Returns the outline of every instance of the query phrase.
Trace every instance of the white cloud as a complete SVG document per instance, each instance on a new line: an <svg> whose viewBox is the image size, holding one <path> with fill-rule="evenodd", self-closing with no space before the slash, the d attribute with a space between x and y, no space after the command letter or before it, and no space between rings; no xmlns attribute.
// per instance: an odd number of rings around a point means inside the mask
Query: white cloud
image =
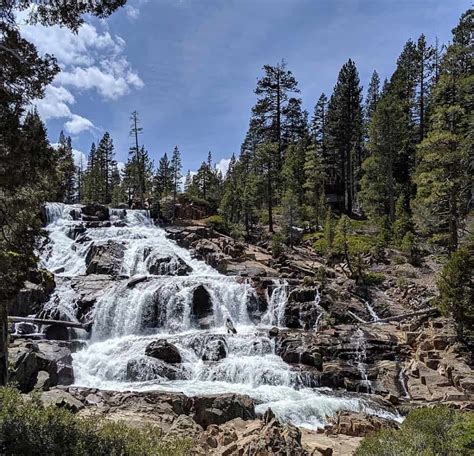
<svg viewBox="0 0 474 456"><path fill-rule="evenodd" d="M46 90L44 98L36 102L39 111L45 120L53 118L64 119L64 127L69 133L76 134L95 127L90 120L71 111L71 107L75 102L75 92L94 91L107 100L114 100L126 94L131 90L143 87L143 82L139 76L132 68L125 55L126 42L120 37L109 32L106 25L100 23L96 26L91 24L83 24L76 35L68 29L56 25L49 27L27 24L26 21L29 11L23 11L17 15L17 20L20 25L21 32L24 37L35 44L40 53L46 53L53 54L57 59L61 71L50 86ZM140 0L139 5L145 0Z"/></svg>
<svg viewBox="0 0 474 456"><path fill-rule="evenodd" d="M37 101L36 104L38 110L44 121L54 118L66 118L71 116L69 105L74 104L75 100L74 96L72 95L70 91L63 87L53 86L51 85L46 87L44 98Z"/></svg>
<svg viewBox="0 0 474 456"><path fill-rule="evenodd" d="M93 123L88 119L78 115L72 113L71 120L67 121L64 125L65 129L68 133L74 134L78 134L84 131L90 130L94 128Z"/></svg>
<svg viewBox="0 0 474 456"><path fill-rule="evenodd" d="M126 5L125 9L128 18L133 21L137 19L139 17L140 13L139 9L131 5Z"/></svg>
<svg viewBox="0 0 474 456"><path fill-rule="evenodd" d="M221 171L223 177L225 177L227 173L231 159L221 159L215 166L215 168L220 171Z"/></svg>

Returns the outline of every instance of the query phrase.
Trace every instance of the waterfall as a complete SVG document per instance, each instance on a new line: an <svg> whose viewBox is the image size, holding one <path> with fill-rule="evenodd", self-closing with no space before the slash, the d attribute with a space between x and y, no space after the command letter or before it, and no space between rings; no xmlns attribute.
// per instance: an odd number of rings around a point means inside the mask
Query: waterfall
<svg viewBox="0 0 474 456"><path fill-rule="evenodd" d="M269 325L275 325L279 327L285 327L285 307L288 300L288 282L283 279L272 279L272 285L271 292L267 291L267 297L268 307L267 311L262 318L262 323Z"/></svg>
<svg viewBox="0 0 474 456"><path fill-rule="evenodd" d="M367 353L366 348L366 341L364 333L362 329L358 328L355 334L356 338L356 359L357 367L360 373L362 379L362 383L366 386L368 392L372 391L371 390L371 383L368 377L366 366Z"/></svg>
<svg viewBox="0 0 474 456"><path fill-rule="evenodd" d="M376 322L380 320L379 316L377 314L373 308L367 300L364 300L364 303L372 319L372 321Z"/></svg>
<svg viewBox="0 0 474 456"><path fill-rule="evenodd" d="M48 233L50 241L41 254L41 264L56 274L57 288L44 310L50 312L58 312L72 320L76 319L78 297L71 285L72 278L86 275L86 257L92 246L107 243L119 243L123 255L118 276L107 285L87 317L93 320L92 333L86 347L72 356L76 386L115 390L149 390L178 391L190 395L224 393L246 393L257 401L257 412L263 412L270 407L280 419L313 429L325 425L327 415L333 415L340 409L359 411L385 416L389 412L374 403L353 394L334 393L326 389L311 388L318 383L310 371L287 364L276 354L275 343L268 335L268 325L284 326L289 287L286 280L274 280L268 290L268 308L259 325L253 323L248 311L259 297L249 282L222 275L168 239L164 230L153 223L147 210L110 209L110 222L84 226L80 219L81 206L50 203L45 206ZM146 346L158 339L165 339L179 350L182 363L167 368L172 375L167 375L158 361L145 355ZM238 332L228 335L225 324L229 318ZM131 285L129 279L138 274L146 279ZM209 361L209 355L217 346L221 352ZM199 296L202 314L196 316L197 296ZM318 294L314 306L319 305Z"/></svg>

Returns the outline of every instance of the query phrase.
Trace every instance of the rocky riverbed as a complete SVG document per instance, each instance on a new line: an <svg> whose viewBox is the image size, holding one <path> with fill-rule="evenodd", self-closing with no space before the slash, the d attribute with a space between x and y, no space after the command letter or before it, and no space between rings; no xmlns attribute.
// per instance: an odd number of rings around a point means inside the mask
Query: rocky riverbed
<svg viewBox="0 0 474 456"><path fill-rule="evenodd" d="M362 436L383 427L396 427L411 408L443 402L457 408L472 408L474 385L471 354L457 343L451 321L440 317L424 315L391 322L377 321L422 309L435 293L434 280L438 265L431 259L418 268L400 260L400 252L389 251L384 263L373 262L372 271L385 274L383 284L362 288L344 275L344 264L326 268L324 283L314 278L324 260L303 244L278 260L273 259L266 245L257 246L238 242L199 224L162 229L154 226L144 211L112 210L98 205L86 206L47 205L44 216L49 236L42 253L43 273L34 272L10 310L10 315L38 317L84 323L84 330L67 329L59 325L40 327L26 322L13 325L10 352L11 378L25 394L39 390L42 400L84 415L100 415L113 420L122 419L136 426L149 422L160 426L166 434L192 437L196 454L351 454Z"/></svg>

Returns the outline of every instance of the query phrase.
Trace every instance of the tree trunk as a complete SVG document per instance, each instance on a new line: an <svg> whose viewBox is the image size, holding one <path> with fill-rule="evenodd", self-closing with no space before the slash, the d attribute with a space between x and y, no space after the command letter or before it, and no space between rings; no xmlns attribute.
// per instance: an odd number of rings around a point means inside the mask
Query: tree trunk
<svg viewBox="0 0 474 456"><path fill-rule="evenodd" d="M0 302L0 386L5 386L8 381L8 327L7 310L8 306L6 301Z"/></svg>

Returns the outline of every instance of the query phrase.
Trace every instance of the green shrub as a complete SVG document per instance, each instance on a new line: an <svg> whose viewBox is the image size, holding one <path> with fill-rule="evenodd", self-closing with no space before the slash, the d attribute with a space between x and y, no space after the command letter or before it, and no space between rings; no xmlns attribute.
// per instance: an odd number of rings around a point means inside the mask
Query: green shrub
<svg viewBox="0 0 474 456"><path fill-rule="evenodd" d="M474 245L467 245L455 251L451 256L449 260L443 268L437 282L439 293L436 303L441 312L445 315L453 317L456 324L457 333L459 338L474 345L474 288L473 284L474 270Z"/></svg>
<svg viewBox="0 0 474 456"><path fill-rule="evenodd" d="M36 455L60 456L64 455L85 456L140 456L145 455L168 456L189 455L190 444L187 440L165 441L158 427L148 426L139 429L126 426L124 423L106 421L95 418L82 418L76 416L68 410L53 406L45 407L35 398L24 400L17 390L10 388L0 388L0 454L7 454L11 456Z"/></svg>
<svg viewBox="0 0 474 456"><path fill-rule="evenodd" d="M383 273L368 271L363 274L363 283L367 285L379 285L383 283L385 279L385 277Z"/></svg>
<svg viewBox="0 0 474 456"><path fill-rule="evenodd" d="M284 236L279 233L277 233L273 235L271 242L271 246L272 254L273 258L279 258L282 254L284 250Z"/></svg>
<svg viewBox="0 0 474 456"><path fill-rule="evenodd" d="M211 228L221 233L225 234L229 234L229 227L224 218L220 215L213 215L211 216L210 216L204 220L206 225Z"/></svg>
<svg viewBox="0 0 474 456"><path fill-rule="evenodd" d="M474 449L474 412L462 412L450 409L444 406L439 406L432 408L421 408L411 412L398 430L383 430L366 437L356 451L355 456L458 456L471 455Z"/></svg>

